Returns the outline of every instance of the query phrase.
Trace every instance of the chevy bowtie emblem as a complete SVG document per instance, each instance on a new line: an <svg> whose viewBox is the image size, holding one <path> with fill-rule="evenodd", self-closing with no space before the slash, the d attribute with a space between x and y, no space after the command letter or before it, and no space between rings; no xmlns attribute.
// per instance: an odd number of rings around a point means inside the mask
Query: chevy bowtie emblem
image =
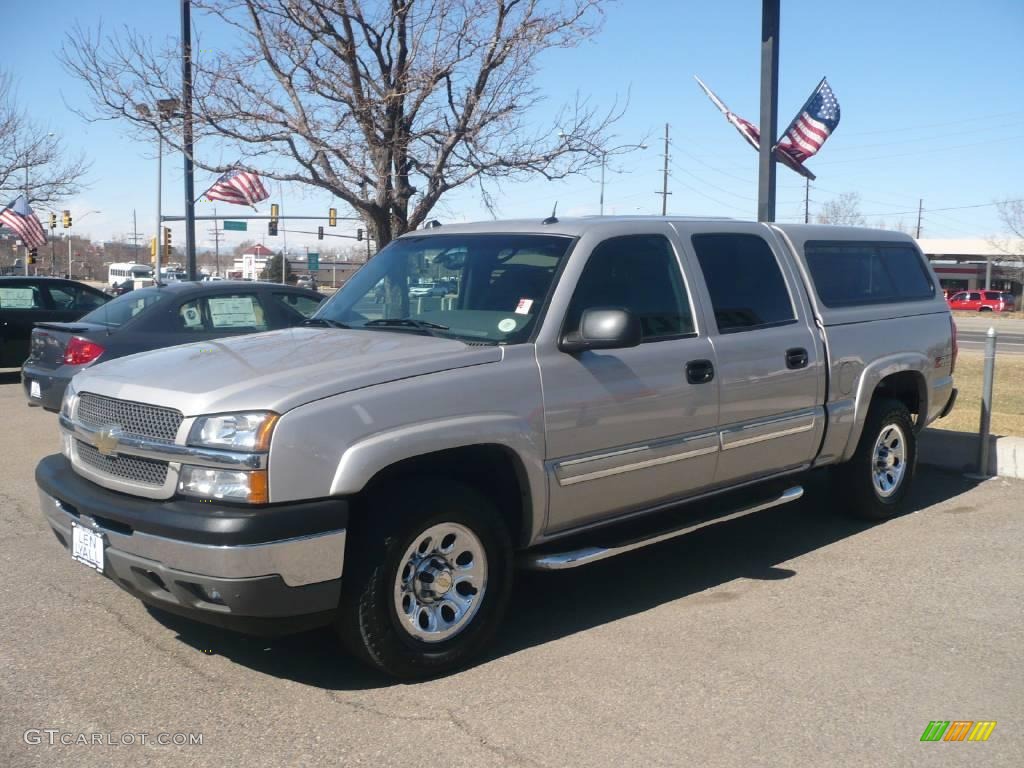
<svg viewBox="0 0 1024 768"><path fill-rule="evenodd" d="M119 443L119 439L122 433L121 427L116 426L102 428L96 435L95 442L95 446L101 455L108 456L116 456Z"/></svg>

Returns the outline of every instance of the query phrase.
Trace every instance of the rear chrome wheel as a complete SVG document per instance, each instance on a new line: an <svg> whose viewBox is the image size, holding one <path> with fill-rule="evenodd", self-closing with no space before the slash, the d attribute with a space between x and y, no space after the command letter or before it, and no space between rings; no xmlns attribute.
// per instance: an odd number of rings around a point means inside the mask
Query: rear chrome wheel
<svg viewBox="0 0 1024 768"><path fill-rule="evenodd" d="M859 518L876 521L887 520L900 514L913 479L916 465L916 436L912 417L906 405L898 400L878 397L870 406L856 450L850 460L835 467L833 474L836 483L841 486L839 496L842 506L851 514Z"/></svg>
<svg viewBox="0 0 1024 768"><path fill-rule="evenodd" d="M873 449L874 461L872 472L875 491L881 498L887 498L896 493L904 478L906 467L906 440L903 431L896 423L885 425L878 436Z"/></svg>
<svg viewBox="0 0 1024 768"><path fill-rule="evenodd" d="M471 623L485 597L487 586L487 556L482 542L469 528L455 523L441 523L428 528L418 535L402 556L393 589L394 608L401 628L419 641L437 644L455 636Z"/></svg>

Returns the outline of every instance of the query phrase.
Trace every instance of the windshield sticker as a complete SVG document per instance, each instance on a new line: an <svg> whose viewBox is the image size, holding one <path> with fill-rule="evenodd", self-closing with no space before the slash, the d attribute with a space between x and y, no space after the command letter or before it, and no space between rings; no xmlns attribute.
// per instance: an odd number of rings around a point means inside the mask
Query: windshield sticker
<svg viewBox="0 0 1024 768"><path fill-rule="evenodd" d="M512 318L505 318L498 323L498 327L499 331L506 333L513 331L517 325L516 320Z"/></svg>
<svg viewBox="0 0 1024 768"><path fill-rule="evenodd" d="M257 320L253 297L237 297L235 298L209 298L208 304L214 328L254 327L261 325Z"/></svg>
<svg viewBox="0 0 1024 768"><path fill-rule="evenodd" d="M532 299L525 298L521 298L518 303L514 313L519 314L529 314L533 303Z"/></svg>

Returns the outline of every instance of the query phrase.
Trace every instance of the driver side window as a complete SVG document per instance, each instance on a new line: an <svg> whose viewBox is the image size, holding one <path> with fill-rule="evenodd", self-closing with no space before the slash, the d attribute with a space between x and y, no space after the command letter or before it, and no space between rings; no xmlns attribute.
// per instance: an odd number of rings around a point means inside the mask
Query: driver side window
<svg viewBox="0 0 1024 768"><path fill-rule="evenodd" d="M584 310L598 308L626 309L640 319L644 342L695 334L692 312L686 295L678 262L668 239L659 235L632 235L606 239L593 250L580 277L568 309L563 332L578 329Z"/></svg>

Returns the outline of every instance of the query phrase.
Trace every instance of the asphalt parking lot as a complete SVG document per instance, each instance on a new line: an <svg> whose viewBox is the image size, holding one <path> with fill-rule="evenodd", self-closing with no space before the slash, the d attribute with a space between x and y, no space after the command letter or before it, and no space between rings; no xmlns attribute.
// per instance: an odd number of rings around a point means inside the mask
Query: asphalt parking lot
<svg viewBox="0 0 1024 768"><path fill-rule="evenodd" d="M883 525L869 526L834 515L832 490L814 477L804 501L705 529L682 539L575 571L521 575L499 644L481 664L448 678L414 685L394 684L339 654L327 631L270 641L233 635L156 614L68 557L38 513L32 472L38 459L57 450L55 415L26 407L15 374L0 372L0 522L0 722L0 766L54 766L447 766L1019 766L1024 765L1024 483L999 479L977 482L927 469L918 476L912 513ZM931 720L992 720L998 723L987 743L921 743L920 736ZM148 743L59 744L61 733L119 742L128 734L149 734ZM154 745L157 734L202 733L202 744ZM52 747L43 729L58 730Z"/></svg>

